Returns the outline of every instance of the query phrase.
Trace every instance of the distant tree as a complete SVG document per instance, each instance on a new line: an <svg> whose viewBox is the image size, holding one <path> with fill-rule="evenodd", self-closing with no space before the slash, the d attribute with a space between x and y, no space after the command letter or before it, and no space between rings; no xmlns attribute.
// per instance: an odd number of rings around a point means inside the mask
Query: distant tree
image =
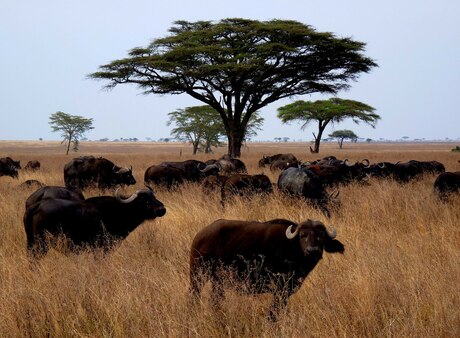
<svg viewBox="0 0 460 338"><path fill-rule="evenodd" d="M372 142L372 139L371 138L367 138L366 141L368 143Z"/></svg>
<svg viewBox="0 0 460 338"><path fill-rule="evenodd" d="M70 146L73 145L73 151L78 151L80 138L84 135L84 133L95 128L92 127L93 119L89 118L85 118L81 116L72 115L59 111L50 116L50 124L53 132L61 132L61 137L63 137L62 143L67 142L67 147L66 154L69 154Z"/></svg>
<svg viewBox="0 0 460 338"><path fill-rule="evenodd" d="M329 137L338 139L337 140L339 145L340 150L341 148L342 150L343 142L346 139L354 140L357 140L358 137L353 131L349 130L337 130L330 134L329 133Z"/></svg>
<svg viewBox="0 0 460 338"><path fill-rule="evenodd" d="M311 153L318 153L322 136L327 125L341 122L346 118L350 118L357 124L362 121L374 127L380 116L374 112L374 108L358 101L335 98L328 99L330 100L304 101L300 100L282 107L278 108L278 117L285 123L289 123L296 120L303 123L300 129L304 130L311 122L318 122L318 134L313 133L314 139L314 148L310 148Z"/></svg>
<svg viewBox="0 0 460 338"><path fill-rule="evenodd" d="M347 37L338 37L328 32L317 32L313 27L291 20L279 20L261 21L238 18L228 18L217 22L206 21L190 22L177 20L169 30L170 35L153 41L146 47L133 48L125 57L99 67L100 71L89 75L91 78L108 80L107 89L122 84L135 84L146 94L187 94L216 110L222 120L228 140L228 155L239 157L250 117L262 108L278 100L292 96L316 93L335 93L349 87L348 83L356 79L360 73L367 73L378 64L364 55L365 44Z"/></svg>
<svg viewBox="0 0 460 338"><path fill-rule="evenodd" d="M172 129L171 134L177 139L192 144L193 150L193 154L197 153L199 146L203 148L205 153L211 153L211 146L221 146L220 138L225 135L225 128L218 112L210 106L205 105L201 106L188 107L184 109L179 109L168 114L170 117L166 125L174 124L175 128ZM257 135L257 130L260 130L263 122L263 119L257 112L251 116L250 120L246 126L245 137L251 137Z"/></svg>

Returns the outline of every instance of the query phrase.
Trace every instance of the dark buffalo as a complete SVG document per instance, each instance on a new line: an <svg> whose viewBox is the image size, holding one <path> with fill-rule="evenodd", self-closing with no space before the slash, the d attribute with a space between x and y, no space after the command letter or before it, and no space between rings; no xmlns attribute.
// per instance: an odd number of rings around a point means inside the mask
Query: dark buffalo
<svg viewBox="0 0 460 338"><path fill-rule="evenodd" d="M370 176L383 178L387 177L395 180L400 183L406 183L414 179L420 178L423 174L439 174L445 172L445 168L443 164L437 161L426 161L408 160L410 161L393 163L389 162L382 162L370 165L369 167L365 169Z"/></svg>
<svg viewBox="0 0 460 338"><path fill-rule="evenodd" d="M288 168L279 175L277 184L280 191L289 195L294 196L301 197L311 202L315 206L320 208L328 218L330 216L330 212L327 206L332 197L327 194L322 181L319 176L312 171L305 168Z"/></svg>
<svg viewBox="0 0 460 338"><path fill-rule="evenodd" d="M270 317L273 321L278 317L278 313L286 306L290 296L299 290L307 276L314 268L322 257L324 251L331 253L344 253L344 246L340 241L333 239L337 236L335 230L328 231L321 221L308 220L299 224L288 220L279 219L263 222L225 220L221 219L214 222L197 233L192 243L190 255L190 290L193 297L198 298L207 280L212 281L212 299L216 305L224 294L224 285L226 281L241 292L245 292L253 294L272 292L274 296L273 304L270 311Z"/></svg>
<svg viewBox="0 0 460 338"><path fill-rule="evenodd" d="M393 174L394 179L400 183L406 183L412 180L420 177L423 173L422 169L419 164L415 161L409 161L407 162L399 162L395 163Z"/></svg>
<svg viewBox="0 0 460 338"><path fill-rule="evenodd" d="M228 196L249 196L255 194L269 194L273 192L273 186L270 180L266 175L260 174L256 175L240 174L235 174L230 176L222 183L221 190L221 202L223 206L227 200Z"/></svg>
<svg viewBox="0 0 460 338"><path fill-rule="evenodd" d="M153 165L146 169L144 176L144 182L147 184L153 184L154 186L163 187L170 189L179 185L183 183L184 181L183 177L185 173L181 169L174 167L157 165Z"/></svg>
<svg viewBox="0 0 460 338"><path fill-rule="evenodd" d="M25 170L34 171L38 171L40 169L41 165L39 161L37 160L30 160L26 165L24 168Z"/></svg>
<svg viewBox="0 0 460 338"><path fill-rule="evenodd" d="M206 176L212 174L216 174L218 170L217 169L213 171L209 172L207 171L208 167L204 162L196 160L185 160L187 161L171 162L163 162L158 165L163 166L171 167L179 169L183 172L182 177L185 181L199 182ZM212 168L216 168L214 165Z"/></svg>
<svg viewBox="0 0 460 338"><path fill-rule="evenodd" d="M276 160L270 164L270 170L273 171L281 171L291 167L299 167L300 163L301 162L296 161Z"/></svg>
<svg viewBox="0 0 460 338"><path fill-rule="evenodd" d="M43 186L38 189L29 196L26 201L25 206L26 210L36 203L44 199L61 199L75 201L81 201L86 200L81 190L77 188L69 188L58 186Z"/></svg>
<svg viewBox="0 0 460 338"><path fill-rule="evenodd" d="M381 178L393 178L395 174L396 169L396 165L394 163L388 162L380 162L378 163L370 164L365 170L366 174L367 174L372 177Z"/></svg>
<svg viewBox="0 0 460 338"><path fill-rule="evenodd" d="M440 174L445 172L445 167L441 162L435 161L423 161L412 160L408 161L418 166L421 174Z"/></svg>
<svg viewBox="0 0 460 338"><path fill-rule="evenodd" d="M177 186L186 181L199 182L206 176L218 174L219 170L216 164L208 165L200 161L190 160L180 162L163 162L158 165L154 165L147 168L144 177L144 183L152 183L160 186L164 186L169 189L174 186Z"/></svg>
<svg viewBox="0 0 460 338"><path fill-rule="evenodd" d="M117 166L112 162L102 157L97 158L93 156L85 156L83 157L75 158L65 165L64 170L64 179L66 187L77 187L81 189L96 185L100 189L108 189L118 185L132 185L136 183L136 181L132 174L132 168L124 168Z"/></svg>
<svg viewBox="0 0 460 338"><path fill-rule="evenodd" d="M202 190L205 194L209 194L217 190L218 189L220 190L223 184L228 178L228 176L222 175L212 175L207 177L203 180L201 184Z"/></svg>
<svg viewBox="0 0 460 338"><path fill-rule="evenodd" d="M312 171L320 177L322 181L326 186L330 186L338 184L346 184L357 181L363 181L366 177L366 168L369 167L369 161L365 159L359 162L358 161L353 164L349 164L348 160L338 160L335 158L328 158L319 161L314 164L302 164L303 167Z"/></svg>
<svg viewBox="0 0 460 338"><path fill-rule="evenodd" d="M456 193L460 193L460 171L455 172L445 172L440 174L436 179L434 183L434 190L441 200L447 201L450 195Z"/></svg>
<svg viewBox="0 0 460 338"><path fill-rule="evenodd" d="M228 155L224 155L219 159L212 159L205 162L207 164L205 165L214 164L219 168L219 173L223 175L229 175L237 173L247 173L247 169L245 164L244 163L244 162L239 159L233 158Z"/></svg>
<svg viewBox="0 0 460 338"><path fill-rule="evenodd" d="M21 169L20 162L21 161L15 161L10 157L3 157L5 158L0 158L0 176L9 176L13 178L18 178L18 170Z"/></svg>
<svg viewBox="0 0 460 338"><path fill-rule="evenodd" d="M93 197L82 201L76 201L61 199L46 198L26 209L24 216L24 222L27 239L27 248L31 257L39 258L46 254L50 245L56 245L56 239L63 235L69 242L69 250L77 252L83 247L110 249L113 245L127 237L138 226L146 220L152 219L163 216L166 212L164 205L156 199L153 192L151 188L138 190L127 199L120 197L117 190L114 197L106 196Z"/></svg>
<svg viewBox="0 0 460 338"><path fill-rule="evenodd" d="M259 167L263 167L266 165L278 160L283 160L289 162L296 162L298 161L296 157L291 153L286 153L288 154L277 154L270 156L268 156L264 155L261 160L260 158L259 163L258 162Z"/></svg>

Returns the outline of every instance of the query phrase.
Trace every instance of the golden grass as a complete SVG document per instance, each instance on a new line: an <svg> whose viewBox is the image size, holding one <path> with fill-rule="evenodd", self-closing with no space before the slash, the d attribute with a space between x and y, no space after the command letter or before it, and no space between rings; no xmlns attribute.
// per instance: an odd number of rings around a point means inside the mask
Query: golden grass
<svg viewBox="0 0 460 338"><path fill-rule="evenodd" d="M266 200L255 198L248 202L238 199L224 210L220 207L218 194L205 197L199 186L190 184L175 192L157 190L157 197L166 205L167 213L164 217L144 223L108 256L90 253L66 256L52 249L36 270L30 270L25 251L26 242L22 221L25 200L34 189L18 189L19 183L27 179L37 179L49 185L63 185L62 167L76 154L65 156L59 142L0 142L0 157L9 155L25 164L29 159L41 160L42 170L36 173L21 172L18 180L0 176L0 336L5 337L185 337L306 337L460 337L460 291L460 196L446 204L440 203L432 194L433 176L429 175L418 181L403 185L388 181L371 180L368 186L356 184L340 188L341 209L328 221L322 214L301 202L284 198L276 192ZM265 221L274 218L287 218L298 222L312 217L337 227L338 237L346 246L345 254L326 254L298 292L290 299L287 310L276 324L266 321L266 314L272 298L268 295L242 296L228 289L221 313L214 313L208 302L209 286L205 288L202 304L191 306L188 301L188 255L191 242L197 231L218 218ZM413 159L442 161L450 171L460 170L459 155L451 152L452 144L353 144L340 151L333 145L323 145L319 156L306 153L307 145L295 143L275 144L251 144L243 152L242 160L247 164L250 173L259 173L258 160L263 154L291 152L305 160L330 155L357 160L368 158L371 162L383 160L393 161ZM142 186L143 173L147 167L165 160L182 160L193 158L187 145L143 143L137 144L83 142L78 156L90 154L106 157L120 165L132 165L138 185L126 189L129 193ZM277 174L265 169L272 181L276 182ZM86 196L99 195L98 190L85 191ZM200 154L196 158L204 160L212 156ZM225 150L221 149L214 157L220 156Z"/></svg>

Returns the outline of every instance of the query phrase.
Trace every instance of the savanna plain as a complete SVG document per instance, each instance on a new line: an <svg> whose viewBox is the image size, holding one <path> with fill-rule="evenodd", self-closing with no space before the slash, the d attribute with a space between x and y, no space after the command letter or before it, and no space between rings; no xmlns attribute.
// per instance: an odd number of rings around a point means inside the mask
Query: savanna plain
<svg viewBox="0 0 460 338"><path fill-rule="evenodd" d="M132 166L137 185L124 188L125 195L143 187L143 176L147 167L165 161L218 158L226 152L224 148L217 149L215 153L192 155L190 147L183 144L92 142L82 142L78 153L66 155L60 142L0 141L0 157L10 156L24 165L30 160L39 160L42 168L37 172L20 171L19 180L0 176L0 337L460 337L460 196L454 197L447 203L439 201L432 192L435 175L427 175L418 180L402 185L390 180L369 179L367 183L339 186L340 207L329 219L303 201L289 199L276 192L268 198L237 199L222 210L219 193L205 195L198 184L186 184L176 191L155 189L157 198L166 205L167 215L142 224L108 256L95 252L66 255L53 250L32 269L26 254L26 239L22 221L25 200L36 188L20 188L20 183L28 179L36 179L48 185L63 185L63 166L74 157L86 155L103 156L121 166ZM307 278L299 291L290 298L287 308L276 323L266 319L271 301L271 295L245 296L228 289L220 312L216 313L209 303L209 285L205 288L202 301L192 305L188 296L189 249L194 235L202 228L219 218L264 221L280 217L299 222L311 218L336 227L337 237L345 246L345 254L324 254L323 259ZM250 174L262 173L257 164L262 155L290 152L305 161L332 155L354 161L366 158L372 163L381 161L434 160L442 162L448 171L460 171L460 154L449 151L455 145L446 143L348 144L341 150L334 144L323 144L320 154L309 154L308 145L300 143L249 143L241 153ZM90 189L83 191L86 197L113 193ZM280 173L265 168L264 172L275 184Z"/></svg>

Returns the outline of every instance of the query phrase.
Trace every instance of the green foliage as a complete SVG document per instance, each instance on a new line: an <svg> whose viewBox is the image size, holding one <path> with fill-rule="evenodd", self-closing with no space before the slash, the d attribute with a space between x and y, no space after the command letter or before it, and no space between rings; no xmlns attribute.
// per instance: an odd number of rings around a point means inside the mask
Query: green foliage
<svg viewBox="0 0 460 338"><path fill-rule="evenodd" d="M146 94L175 94L186 93L215 109L222 120L229 143L229 153L234 156L239 156L247 124L254 113L263 107L280 99L296 95L316 93L335 93L349 87L349 82L356 79L360 73L367 72L378 64L363 55L365 44L348 38L339 38L328 32L318 32L310 26L292 20L279 20L261 21L236 18L229 18L218 22L204 21L193 22L177 21L169 31L170 35L153 41L146 47L133 48L126 58L116 60L99 67L99 71L88 75L94 79L103 79L108 81L107 88L112 88L120 84L135 84Z"/></svg>
<svg viewBox="0 0 460 338"><path fill-rule="evenodd" d="M78 151L79 145L79 140L88 130L95 129L92 127L93 119L84 117L67 114L63 112L59 111L50 116L49 124L50 124L53 132L61 132L61 136L63 139L62 143L67 142L67 149L66 154L68 154L72 144L73 151Z"/></svg>
<svg viewBox="0 0 460 338"><path fill-rule="evenodd" d="M358 137L353 131L349 130L337 130L328 135L330 136L329 137L335 138L352 139L357 139Z"/></svg>
<svg viewBox="0 0 460 338"><path fill-rule="evenodd" d="M336 98L332 98L327 100L309 101L303 101L299 100L285 106L278 108L278 116L283 123L289 123L293 121L300 121L302 130L306 128L311 122L318 122L318 135L313 134L315 138L315 148L312 152L319 152L319 144L324 130L329 123L338 123L350 117L355 123L364 122L370 125L374 128L376 123L380 118L379 114L374 113L375 108L358 101Z"/></svg>
<svg viewBox="0 0 460 338"><path fill-rule="evenodd" d="M452 152L460 152L460 147L458 146L454 147L456 148L451 149Z"/></svg>
<svg viewBox="0 0 460 338"><path fill-rule="evenodd" d="M356 141L358 137L353 131L344 129L346 130L337 130L330 134L329 133L329 137L336 138L338 141L340 149L342 149L343 143L343 142L345 139L349 139L353 141Z"/></svg>

